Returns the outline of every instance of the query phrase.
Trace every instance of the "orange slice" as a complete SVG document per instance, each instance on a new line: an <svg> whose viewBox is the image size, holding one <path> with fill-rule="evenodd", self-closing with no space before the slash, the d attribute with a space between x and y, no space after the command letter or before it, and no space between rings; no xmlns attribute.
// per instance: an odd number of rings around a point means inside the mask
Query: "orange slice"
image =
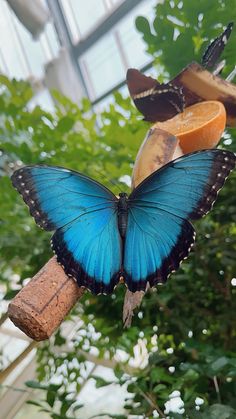
<svg viewBox="0 0 236 419"><path fill-rule="evenodd" d="M165 130L179 138L180 146L184 154L195 151L212 148L216 147L221 137L226 125L226 112L223 104L218 101L204 101L188 107L181 113L166 121L157 123L153 126Z"/></svg>

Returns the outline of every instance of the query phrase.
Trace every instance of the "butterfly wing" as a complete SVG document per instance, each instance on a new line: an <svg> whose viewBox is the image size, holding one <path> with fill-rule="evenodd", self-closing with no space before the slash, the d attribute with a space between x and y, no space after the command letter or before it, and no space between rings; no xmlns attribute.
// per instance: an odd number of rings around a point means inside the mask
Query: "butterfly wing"
<svg viewBox="0 0 236 419"><path fill-rule="evenodd" d="M147 282L152 286L166 281L168 275L179 267L180 262L187 256L194 242L195 231L188 220L194 220L200 218L210 210L216 199L218 191L223 185L225 180L229 173L236 165L236 158L234 154L229 152L215 149L197 152L186 155L169 163L165 166L152 174L139 185L131 194L129 198L129 212L125 244L124 259L124 277L130 291L145 290Z"/></svg>
<svg viewBox="0 0 236 419"><path fill-rule="evenodd" d="M129 69L127 73L127 82L130 94L138 110L144 115L144 119L151 122L164 121L171 118L177 114L183 111L184 105L184 97L181 88L174 86L169 83L165 84L161 84L152 78L144 75L135 69Z"/></svg>
<svg viewBox="0 0 236 419"><path fill-rule="evenodd" d="M56 230L52 240L52 246L57 256L58 262L63 265L65 272L75 278L80 286L85 286L94 293L110 293L119 280L119 274L121 263L121 241L118 229L117 216L117 198L108 189L91 179L79 173L59 167L39 166L27 166L16 171L12 177L13 184L21 194L37 224L45 230Z"/></svg>
<svg viewBox="0 0 236 419"><path fill-rule="evenodd" d="M205 67L210 68L214 67L223 51L226 45L231 34L232 29L234 24L230 22L220 36L216 37L208 46L202 57L202 65Z"/></svg>

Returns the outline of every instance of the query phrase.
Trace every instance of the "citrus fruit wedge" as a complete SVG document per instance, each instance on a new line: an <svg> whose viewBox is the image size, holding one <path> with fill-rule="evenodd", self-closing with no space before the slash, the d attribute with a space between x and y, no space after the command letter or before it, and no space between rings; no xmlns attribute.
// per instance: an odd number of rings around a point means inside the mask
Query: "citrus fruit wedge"
<svg viewBox="0 0 236 419"><path fill-rule="evenodd" d="M195 151L212 148L216 147L221 137L226 125L226 113L224 105L218 101L203 101L205 102L200 102L188 107L181 113L166 121L156 123L153 127L167 131L179 139L180 146L184 154Z"/></svg>

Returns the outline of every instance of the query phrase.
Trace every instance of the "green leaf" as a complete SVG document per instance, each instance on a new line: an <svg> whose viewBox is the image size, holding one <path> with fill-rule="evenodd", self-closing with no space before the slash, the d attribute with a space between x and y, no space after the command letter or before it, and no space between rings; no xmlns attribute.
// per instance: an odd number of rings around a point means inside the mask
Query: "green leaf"
<svg viewBox="0 0 236 419"><path fill-rule="evenodd" d="M74 399L64 399L62 402L60 410L60 413L62 416L66 414L66 413L75 401Z"/></svg>
<svg viewBox="0 0 236 419"><path fill-rule="evenodd" d="M169 388L165 385L163 384L159 384L157 385L153 388L153 391L154 393L158 393L162 391L163 390L165 390Z"/></svg>
<svg viewBox="0 0 236 419"><path fill-rule="evenodd" d="M25 384L26 386L30 388L37 389L47 390L48 388L48 386L46 385L44 385L38 382L33 380L28 380L30 381L26 381Z"/></svg>
<svg viewBox="0 0 236 419"><path fill-rule="evenodd" d="M214 404L204 411L201 417L201 419L235 419L236 415L236 410L232 408L229 406L218 404Z"/></svg>
<svg viewBox="0 0 236 419"><path fill-rule="evenodd" d="M109 385L113 383L112 381L107 381L101 377L93 375L90 377L93 378L96 382L96 388L104 387L105 386Z"/></svg>
<svg viewBox="0 0 236 419"><path fill-rule="evenodd" d="M32 400L27 400L26 403L32 405L39 406L37 407L41 407L44 405L42 403Z"/></svg>
<svg viewBox="0 0 236 419"><path fill-rule="evenodd" d="M18 294L19 290L12 290L8 291L4 296L5 301L6 300L10 300L12 299Z"/></svg>
<svg viewBox="0 0 236 419"><path fill-rule="evenodd" d="M104 413L100 414L96 414L95 416L91 416L89 419L101 417L106 417L114 419L127 419L127 416L125 415L119 414L121 415L117 414Z"/></svg>
<svg viewBox="0 0 236 419"><path fill-rule="evenodd" d="M73 407L73 412L74 412L80 409L85 405L83 404L78 404L74 406Z"/></svg>
<svg viewBox="0 0 236 419"><path fill-rule="evenodd" d="M62 118L61 118L58 123L57 128L61 133L65 133L70 131L73 126L74 126L75 122L72 118L66 116Z"/></svg>
<svg viewBox="0 0 236 419"><path fill-rule="evenodd" d="M60 331L58 331L55 336L55 339L54 344L57 346L61 346L65 344L66 343L66 339L60 334Z"/></svg>
<svg viewBox="0 0 236 419"><path fill-rule="evenodd" d="M219 358L211 364L211 367L214 372L217 373L221 370L227 365L229 364L229 359L226 357L221 357Z"/></svg>
<svg viewBox="0 0 236 419"><path fill-rule="evenodd" d="M52 391L49 390L47 393L46 400L50 407L53 407L55 402L56 396L56 392Z"/></svg>

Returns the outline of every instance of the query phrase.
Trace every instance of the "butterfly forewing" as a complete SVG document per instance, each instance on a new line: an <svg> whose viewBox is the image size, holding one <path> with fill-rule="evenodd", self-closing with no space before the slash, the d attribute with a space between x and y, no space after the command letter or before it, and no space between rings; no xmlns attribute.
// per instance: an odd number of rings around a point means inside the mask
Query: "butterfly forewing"
<svg viewBox="0 0 236 419"><path fill-rule="evenodd" d="M215 66L225 47L231 34L233 26L233 22L230 22L227 26L227 28L223 31L221 35L214 39L208 46L202 57L202 64L204 67L211 68Z"/></svg>
<svg viewBox="0 0 236 419"><path fill-rule="evenodd" d="M121 239L119 235L117 217L117 198L108 189L91 179L79 173L64 168L44 166L27 166L15 172L12 177L13 184L23 197L38 225L47 230L56 230L52 240L52 246L57 256L58 261L62 264L66 273L74 277L80 286L84 286L96 293L110 293L119 280L119 274L121 263Z"/></svg>
<svg viewBox="0 0 236 419"><path fill-rule="evenodd" d="M218 150L207 150L186 155L168 164L151 175L140 184L131 194L129 198L129 205L130 211L128 220L127 233L124 252L124 275L129 287L133 291L145 289L145 277L151 286L161 282L165 282L169 273L177 269L180 263L188 254L193 244L195 235L194 230L189 220L199 218L206 214L211 208L216 199L218 193L230 171L235 167L236 159L234 154L226 151Z"/></svg>
<svg viewBox="0 0 236 419"><path fill-rule="evenodd" d="M148 281L150 286L154 286L158 283L164 283L171 272L179 267L180 261L184 259L188 254L194 242L195 233L193 227L188 221L175 216L168 212L160 209L147 206L137 205L131 206L128 222L124 256L124 277L129 289L133 292L142 290L145 291Z"/></svg>
<svg viewBox="0 0 236 419"><path fill-rule="evenodd" d="M182 89L176 86L172 86L170 83L162 84L150 77L148 77L142 74L137 70L133 69L129 69L127 73L127 82L130 94L138 110L144 115L144 119L152 122L168 120L177 114L183 111L184 107L184 97L182 93Z"/></svg>

